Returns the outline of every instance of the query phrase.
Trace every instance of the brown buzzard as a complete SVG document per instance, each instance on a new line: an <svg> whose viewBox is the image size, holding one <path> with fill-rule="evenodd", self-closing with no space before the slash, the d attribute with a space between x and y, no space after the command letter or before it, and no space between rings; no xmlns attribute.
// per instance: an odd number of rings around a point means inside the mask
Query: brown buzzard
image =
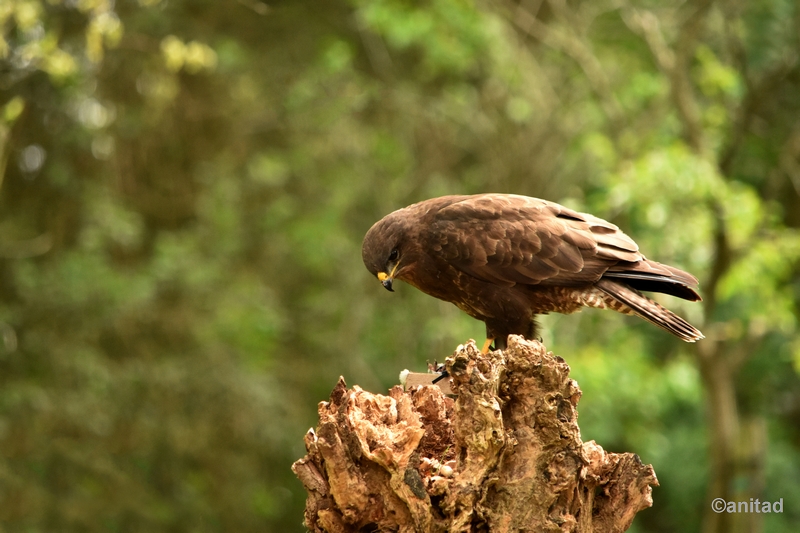
<svg viewBox="0 0 800 533"><path fill-rule="evenodd" d="M636 315L688 342L704 338L702 333L686 321L644 295L640 291L660 292L691 301L702 300L696 291L697 279L688 272L644 258L634 241L613 224L588 214L577 212L555 203L530 197L502 194L482 194L470 196L447 196L427 200L393 212L374 224L364 238L362 254L366 267L390 292L397 278L432 296L452 303L474 318L485 322L487 339L484 352L493 340L497 348L505 348L508 334L519 334L531 340L536 334L535 315L552 312L571 313L587 306Z"/></svg>

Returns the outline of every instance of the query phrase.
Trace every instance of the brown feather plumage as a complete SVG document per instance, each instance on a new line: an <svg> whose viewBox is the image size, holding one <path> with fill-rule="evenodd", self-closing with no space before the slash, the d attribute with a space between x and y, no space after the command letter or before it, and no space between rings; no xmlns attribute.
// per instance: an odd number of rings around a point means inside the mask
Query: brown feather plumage
<svg viewBox="0 0 800 533"><path fill-rule="evenodd" d="M698 330L670 311L641 294L641 290L667 293L691 301L700 300L695 277L684 271L646 259L634 241L613 224L589 214L580 213L550 201L516 195L484 194L469 196L447 196L418 203L391 213L375 224L365 236L362 253L365 265L373 274L388 280L383 283L391 290L393 279L400 279L433 296L453 303L470 315L486 323L487 337L496 339L496 346L504 347L507 334L521 334L531 339L535 336L535 315L551 312L571 313L585 306L607 308L639 316L690 343L704 337Z"/></svg>

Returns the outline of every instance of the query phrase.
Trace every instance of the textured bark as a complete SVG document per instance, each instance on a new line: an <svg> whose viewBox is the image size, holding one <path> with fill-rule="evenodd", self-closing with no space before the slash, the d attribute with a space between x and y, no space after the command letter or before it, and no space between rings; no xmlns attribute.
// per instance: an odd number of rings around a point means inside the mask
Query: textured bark
<svg viewBox="0 0 800 533"><path fill-rule="evenodd" d="M637 512L652 505L651 486L659 485L651 465L643 465L636 454L608 453L593 441L581 442L576 407L581 393L564 360L547 352L541 343L511 336L507 350L482 356L473 341L458 348L446 363L457 399L446 397L437 387L427 386L404 392L400 386L391 389L388 396L371 394L355 386L349 390L341 377L328 402L320 402L318 430L308 430L305 441L308 454L292 466L308 492L304 523L313 532L363 532L372 531L463 532L472 531L625 532Z"/></svg>

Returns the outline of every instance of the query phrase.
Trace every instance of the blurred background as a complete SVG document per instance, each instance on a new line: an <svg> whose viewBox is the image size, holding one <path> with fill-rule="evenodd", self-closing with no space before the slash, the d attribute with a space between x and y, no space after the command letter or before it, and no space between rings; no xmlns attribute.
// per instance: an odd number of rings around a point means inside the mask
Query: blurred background
<svg viewBox="0 0 800 533"><path fill-rule="evenodd" d="M795 0L672 1L630 0L227 0L1 0L0 19L0 532L301 531L305 493L289 466L305 454L302 438L339 376L375 393L388 390L402 369L423 370L427 360L442 360L469 337L482 341L483 324L403 283L391 295L362 267L360 241L371 224L392 210L437 195L494 191L544 197L610 220L636 239L646 256L691 271L701 280L702 304L662 300L705 332L706 340L690 346L635 318L591 310L542 320L544 344L567 360L584 393L579 409L584 441L595 440L609 451L635 451L659 476L654 507L639 514L633 532L800 531L800 232L800 8ZM714 515L709 507L715 499L784 501L782 514Z"/></svg>

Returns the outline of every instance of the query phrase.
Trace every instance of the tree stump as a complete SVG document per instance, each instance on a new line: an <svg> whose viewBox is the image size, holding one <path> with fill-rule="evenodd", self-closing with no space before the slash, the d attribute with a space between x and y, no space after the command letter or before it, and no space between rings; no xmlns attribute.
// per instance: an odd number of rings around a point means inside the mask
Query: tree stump
<svg viewBox="0 0 800 533"><path fill-rule="evenodd" d="M349 390L341 377L329 401L319 403L319 426L305 435L307 455L291 467L308 491L305 515L306 528L316 533L387 531L416 532L530 531L557 532L623 532L630 526L637 512L652 505L651 486L659 485L651 465L644 465L635 453L609 453L593 441L581 442L576 406L582 394L563 359L546 351L541 343L511 336L506 350L482 355L473 341L459 347L446 363L457 398L446 397L436 386L426 386L406 391L395 385L386 396L369 393L356 386Z"/></svg>

